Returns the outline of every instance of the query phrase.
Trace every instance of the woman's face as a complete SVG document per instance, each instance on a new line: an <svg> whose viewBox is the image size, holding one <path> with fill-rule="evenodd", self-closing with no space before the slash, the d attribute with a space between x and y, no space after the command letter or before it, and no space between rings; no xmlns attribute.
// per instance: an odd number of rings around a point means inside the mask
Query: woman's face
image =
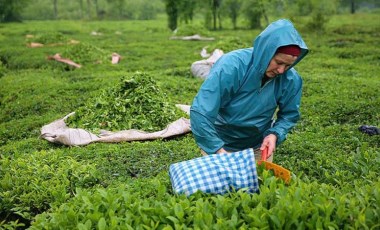
<svg viewBox="0 0 380 230"><path fill-rule="evenodd" d="M284 73L296 60L298 56L294 56L286 54L281 53L277 53L271 60L269 64L265 73L266 76L270 78L273 78L280 74Z"/></svg>

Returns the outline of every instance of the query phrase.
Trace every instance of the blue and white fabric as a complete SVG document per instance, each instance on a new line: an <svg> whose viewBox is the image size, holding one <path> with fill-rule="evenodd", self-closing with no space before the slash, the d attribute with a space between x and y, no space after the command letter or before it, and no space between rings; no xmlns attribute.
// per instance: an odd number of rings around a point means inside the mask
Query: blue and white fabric
<svg viewBox="0 0 380 230"><path fill-rule="evenodd" d="M199 190L205 193L218 194L222 194L228 192L233 188L237 190L244 188L251 193L258 192L259 188L254 152L252 148L237 152L222 154L214 154L172 164L169 168L169 172L170 178L174 192L182 194L183 193L188 196L198 191Z"/></svg>

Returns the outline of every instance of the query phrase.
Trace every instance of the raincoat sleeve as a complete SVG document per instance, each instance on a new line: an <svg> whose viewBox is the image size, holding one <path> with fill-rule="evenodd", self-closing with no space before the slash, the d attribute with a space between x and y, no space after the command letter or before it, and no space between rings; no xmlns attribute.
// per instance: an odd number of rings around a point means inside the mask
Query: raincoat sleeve
<svg viewBox="0 0 380 230"><path fill-rule="evenodd" d="M198 93L194 99L190 111L190 120L192 132L199 147L208 154L213 154L218 150L224 146L224 142L219 136L214 125L220 109L231 100L231 98L238 88L239 86L239 76L243 73L240 73L241 69L239 66L239 62L236 57L229 55L224 55L217 61L210 72L209 76L202 85Z"/></svg>
<svg viewBox="0 0 380 230"><path fill-rule="evenodd" d="M264 132L264 137L270 134L275 134L277 137L277 141L276 145L281 144L286 138L289 131L293 128L300 117L300 111L299 111L302 92L302 79L298 74L293 72L293 78L289 81L287 85L283 86L283 92L281 97L278 103L279 105L279 110L277 114L277 118L273 126L269 129Z"/></svg>

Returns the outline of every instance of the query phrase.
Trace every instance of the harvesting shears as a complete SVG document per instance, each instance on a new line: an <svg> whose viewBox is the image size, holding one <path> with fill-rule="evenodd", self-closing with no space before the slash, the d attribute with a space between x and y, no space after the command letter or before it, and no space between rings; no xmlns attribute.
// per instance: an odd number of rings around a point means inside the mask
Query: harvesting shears
<svg viewBox="0 0 380 230"><path fill-rule="evenodd" d="M262 151L261 156L261 160L257 163L260 165L263 163L266 169L269 170L273 170L275 176L284 180L287 185L289 183L291 178L291 174L289 170L286 169L281 166L268 161L267 162L268 154L268 147L267 147L263 150Z"/></svg>

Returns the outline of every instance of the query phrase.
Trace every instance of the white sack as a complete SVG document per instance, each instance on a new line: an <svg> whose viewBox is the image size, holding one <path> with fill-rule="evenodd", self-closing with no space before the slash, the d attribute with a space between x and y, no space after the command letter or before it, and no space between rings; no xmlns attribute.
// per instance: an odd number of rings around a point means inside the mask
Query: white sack
<svg viewBox="0 0 380 230"><path fill-rule="evenodd" d="M191 131L189 119L181 118L171 123L163 130L151 133L135 129L118 131L119 132L114 132L102 130L99 136L83 129L77 128L69 128L64 121L70 116L74 115L74 111L64 117L48 124L42 127L40 137L50 142L71 146L81 146L96 142L105 142L112 143L128 141L138 141L145 140L162 139L185 134ZM189 113L190 106L184 105L175 105L187 113Z"/></svg>
<svg viewBox="0 0 380 230"><path fill-rule="evenodd" d="M219 49L215 49L212 54L208 59L197 61L191 64L191 72L194 77L198 77L204 79L208 76L211 69L213 65L224 53L223 51ZM201 55L202 55L206 56L205 55L204 51Z"/></svg>

